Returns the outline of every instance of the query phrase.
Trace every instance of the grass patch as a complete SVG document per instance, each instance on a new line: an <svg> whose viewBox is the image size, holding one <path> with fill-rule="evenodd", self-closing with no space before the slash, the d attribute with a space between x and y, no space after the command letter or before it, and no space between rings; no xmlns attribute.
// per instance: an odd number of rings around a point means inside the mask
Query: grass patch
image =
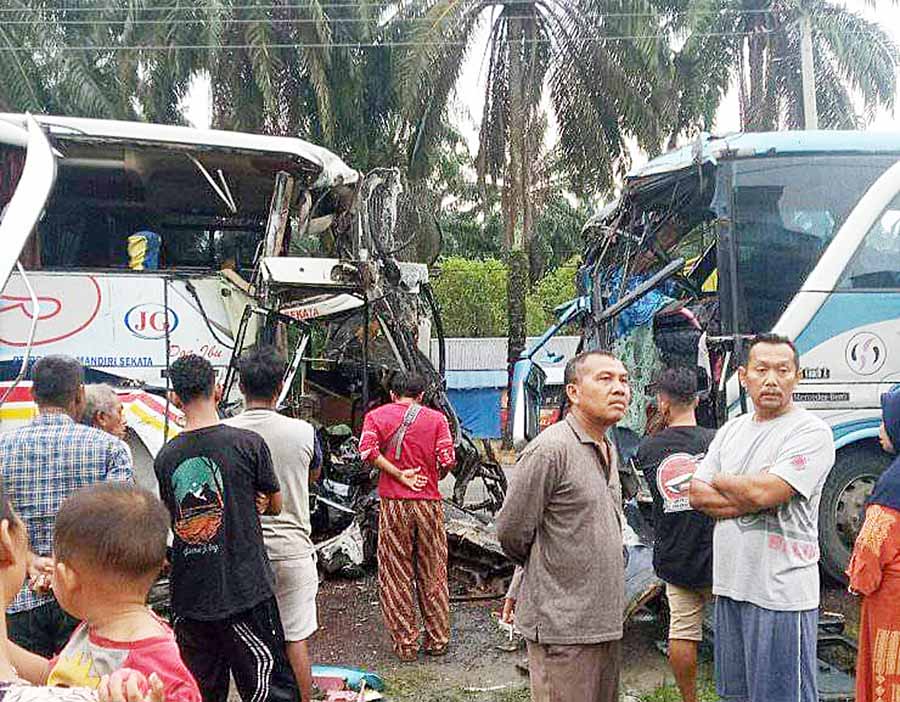
<svg viewBox="0 0 900 702"><path fill-rule="evenodd" d="M641 696L642 702L681 702L682 698L676 684L667 684L658 688L652 692ZM715 691L714 681L708 680L698 682L698 698L699 702L718 702L719 699Z"/></svg>
<svg viewBox="0 0 900 702"><path fill-rule="evenodd" d="M465 686L438 675L424 666L405 666L402 670L391 676L386 684L385 697L392 702L527 702L530 698L530 692L527 684L494 691L478 692L466 692Z"/></svg>

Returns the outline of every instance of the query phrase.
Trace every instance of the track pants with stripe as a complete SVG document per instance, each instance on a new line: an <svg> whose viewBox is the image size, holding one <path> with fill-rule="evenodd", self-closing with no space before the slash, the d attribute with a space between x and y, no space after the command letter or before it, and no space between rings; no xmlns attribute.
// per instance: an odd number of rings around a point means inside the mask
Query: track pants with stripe
<svg viewBox="0 0 900 702"><path fill-rule="evenodd" d="M419 650L419 629L416 619L415 601L417 598L425 629L424 647L428 651L439 651L445 648L449 640L450 629L447 566L447 541L441 500L380 499L378 561L380 603L385 623L391 635L395 652L401 657L413 657Z"/></svg>
<svg viewBox="0 0 900 702"><path fill-rule="evenodd" d="M226 702L229 690L229 673L233 676L242 702L298 702L299 692L286 653L283 631L275 598L272 597L247 610L222 620L206 621L175 617L173 624L179 649L186 665L197 681L204 702Z"/></svg>

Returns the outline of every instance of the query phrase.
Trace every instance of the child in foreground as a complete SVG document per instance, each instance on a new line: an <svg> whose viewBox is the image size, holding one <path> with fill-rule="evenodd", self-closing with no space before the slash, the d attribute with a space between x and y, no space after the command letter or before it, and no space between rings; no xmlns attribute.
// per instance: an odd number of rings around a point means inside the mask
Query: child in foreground
<svg viewBox="0 0 900 702"><path fill-rule="evenodd" d="M172 630L146 606L147 596L165 561L169 515L164 505L148 491L125 484L100 483L82 489L67 498L57 515L54 531L54 564L52 588L63 610L82 621L58 656L50 660L10 645L10 656L21 677L33 683L53 686L99 688L102 677L125 668L147 676L155 672L162 682L166 702L199 702L201 698L196 682L182 661Z"/></svg>
<svg viewBox="0 0 900 702"><path fill-rule="evenodd" d="M5 618L0 617L0 702L166 702L163 683L155 673L149 676L149 682L144 674L131 670L120 670L102 677L96 690L85 688L63 688L33 685L20 678L8 652L11 645L7 638ZM0 486L0 598L4 609L11 603L19 591L25 578L28 555L28 538L25 526L14 512L4 492Z"/></svg>

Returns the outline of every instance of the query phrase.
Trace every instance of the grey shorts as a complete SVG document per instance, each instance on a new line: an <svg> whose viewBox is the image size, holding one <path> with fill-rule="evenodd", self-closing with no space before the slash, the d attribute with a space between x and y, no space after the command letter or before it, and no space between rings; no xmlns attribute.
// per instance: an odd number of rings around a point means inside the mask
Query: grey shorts
<svg viewBox="0 0 900 702"><path fill-rule="evenodd" d="M718 596L715 605L715 632L714 643L716 684L717 692L722 700L733 702L817 702L816 671L816 654L818 610L792 611L776 611Z"/></svg>
<svg viewBox="0 0 900 702"><path fill-rule="evenodd" d="M317 616L316 597L318 589L318 575L315 554L301 558L271 562L276 584L275 595L284 631L285 642L291 643L306 640L317 630Z"/></svg>

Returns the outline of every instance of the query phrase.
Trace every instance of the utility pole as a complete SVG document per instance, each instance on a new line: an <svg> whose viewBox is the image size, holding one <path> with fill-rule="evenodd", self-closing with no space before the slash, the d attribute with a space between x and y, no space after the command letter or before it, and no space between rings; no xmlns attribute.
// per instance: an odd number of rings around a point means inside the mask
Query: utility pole
<svg viewBox="0 0 900 702"><path fill-rule="evenodd" d="M801 36L801 72L804 114L804 129L809 130L818 129L818 119L817 110L811 23L808 13L803 12L800 22Z"/></svg>

